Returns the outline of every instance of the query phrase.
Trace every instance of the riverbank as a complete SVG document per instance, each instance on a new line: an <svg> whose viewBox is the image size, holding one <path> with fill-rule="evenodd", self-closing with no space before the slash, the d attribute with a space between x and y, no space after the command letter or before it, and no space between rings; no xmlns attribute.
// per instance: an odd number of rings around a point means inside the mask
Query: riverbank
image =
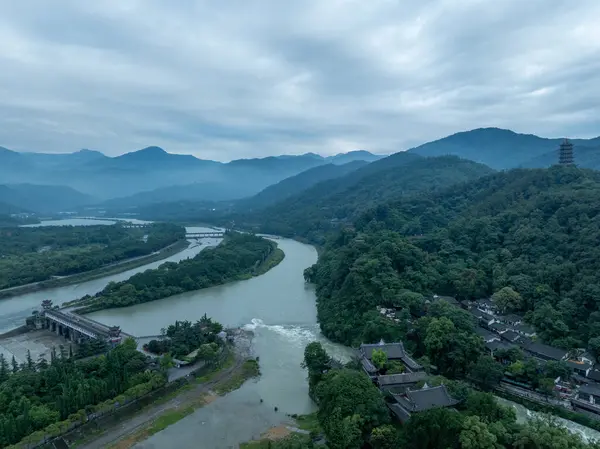
<svg viewBox="0 0 600 449"><path fill-rule="evenodd" d="M178 385L175 390L166 387L163 394L157 397L151 402L126 414L121 414L118 419L97 424L97 428L74 432L64 437L70 448L91 449L109 448L118 449L130 448L182 420L199 409L216 401L239 388L247 381L260 375L257 361L249 356L247 341L252 338L241 331L237 333L240 344L226 351L219 364L209 369L202 369L190 376L171 383Z"/></svg>
<svg viewBox="0 0 600 449"><path fill-rule="evenodd" d="M277 244L273 241L249 234L233 233L226 236L220 244L206 252L202 251L196 257L169 266L165 265L155 270L137 274L125 281L115 284L111 284L94 296L82 298L68 304L77 307L74 313L85 314L110 309L121 308L161 300L188 292L200 291L217 286L239 281L248 280L266 273L279 264L284 258L284 251L277 251Z"/></svg>
<svg viewBox="0 0 600 449"><path fill-rule="evenodd" d="M89 281L116 274L129 270L170 257L186 249L189 245L189 241L183 239L160 250L155 253L114 263L114 264L89 271L72 275L31 284L13 287L8 289L0 290L0 299L4 299L48 289L66 286Z"/></svg>

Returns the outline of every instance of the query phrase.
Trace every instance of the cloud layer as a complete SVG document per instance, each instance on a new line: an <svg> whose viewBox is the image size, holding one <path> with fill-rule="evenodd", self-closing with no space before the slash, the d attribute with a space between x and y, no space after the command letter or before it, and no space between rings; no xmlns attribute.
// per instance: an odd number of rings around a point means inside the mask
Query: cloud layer
<svg viewBox="0 0 600 449"><path fill-rule="evenodd" d="M0 0L0 145L24 151L65 152L89 147L113 155L155 144L168 150L221 160L311 151L327 155L359 148L381 153L395 152L457 131L486 126L497 126L539 135L591 137L600 134L600 3L596 0L504 0L496 3L488 0L253 0L206 1L108 0L93 2L66 0L60 2Z"/></svg>

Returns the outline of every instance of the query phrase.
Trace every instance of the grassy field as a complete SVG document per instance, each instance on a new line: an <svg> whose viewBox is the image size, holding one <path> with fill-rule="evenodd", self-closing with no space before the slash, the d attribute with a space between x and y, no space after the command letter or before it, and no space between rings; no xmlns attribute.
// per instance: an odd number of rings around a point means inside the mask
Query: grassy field
<svg viewBox="0 0 600 449"><path fill-rule="evenodd" d="M215 392L222 396L241 387L246 380L260 376L260 370L258 362L253 359L251 359L244 362L240 371L235 374L226 381L214 388Z"/></svg>

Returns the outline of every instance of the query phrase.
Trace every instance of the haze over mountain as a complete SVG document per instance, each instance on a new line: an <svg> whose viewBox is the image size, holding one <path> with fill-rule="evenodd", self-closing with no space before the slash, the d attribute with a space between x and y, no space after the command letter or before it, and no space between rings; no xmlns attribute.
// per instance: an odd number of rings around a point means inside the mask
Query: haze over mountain
<svg viewBox="0 0 600 449"><path fill-rule="evenodd" d="M0 183L9 184L27 183L45 185L62 185L94 197L100 200L128 196L144 192L140 197L133 198L131 202L152 202L186 198L216 200L239 198L256 193L268 186L310 168L329 163L341 164L351 160L374 160L380 157L364 151L328 157L311 154L292 156L235 160L227 163L199 159L191 155L171 154L158 147L148 147L141 150L128 153L115 157L109 157L99 152L84 150L70 154L19 153L0 147Z"/></svg>
<svg viewBox="0 0 600 449"><path fill-rule="evenodd" d="M557 151L563 138L544 138L528 134L519 134L509 130L496 128L482 128L464 132L460 132L438 140L424 144L408 151L423 156L433 156L454 155L485 164L496 169L504 169L522 166L533 167L546 167L556 163L558 159ZM588 154L578 159L579 147L589 147L600 146L600 136L592 139L571 139L575 147L577 164L589 168L600 168L595 158ZM595 151L588 149L581 152L592 153Z"/></svg>
<svg viewBox="0 0 600 449"><path fill-rule="evenodd" d="M15 184L11 185L0 185L0 203L6 204L4 208L5 212L0 213L16 213L24 211L43 213L48 213L62 211L71 211L76 208L94 203L96 199L88 195L83 194L71 188L63 186L37 185L29 184Z"/></svg>

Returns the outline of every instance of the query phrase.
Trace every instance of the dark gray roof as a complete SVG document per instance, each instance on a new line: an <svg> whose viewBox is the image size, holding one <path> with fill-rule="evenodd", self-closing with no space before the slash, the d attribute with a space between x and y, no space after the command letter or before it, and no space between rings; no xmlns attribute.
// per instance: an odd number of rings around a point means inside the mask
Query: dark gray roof
<svg viewBox="0 0 600 449"><path fill-rule="evenodd" d="M579 391L583 393L589 394L597 396L600 396L600 386L599 386L595 384L585 384L580 387Z"/></svg>
<svg viewBox="0 0 600 449"><path fill-rule="evenodd" d="M499 337L498 335L485 329L481 327L475 327L474 332L485 340L496 339L500 338Z"/></svg>
<svg viewBox="0 0 600 449"><path fill-rule="evenodd" d="M448 302L450 304L455 305L459 305L459 302L456 298L448 296L437 296L439 297L433 299L438 300L440 300Z"/></svg>
<svg viewBox="0 0 600 449"><path fill-rule="evenodd" d="M495 319L493 316L487 313L481 311L477 309L471 309L469 312L478 319L488 322Z"/></svg>
<svg viewBox="0 0 600 449"><path fill-rule="evenodd" d="M439 385L441 386L420 389L414 391L410 390L403 396L394 396L400 406L409 412L416 412L423 411L438 407L449 407L458 403L458 401L451 397L447 391L445 385Z"/></svg>
<svg viewBox="0 0 600 449"><path fill-rule="evenodd" d="M381 350L386 353L387 358L390 360L401 360L410 370L417 370L423 368L414 360L413 360L405 350L403 345L400 341L396 343L363 344L361 344L360 349L361 354L367 359L371 360L373 351L376 350Z"/></svg>
<svg viewBox="0 0 600 449"><path fill-rule="evenodd" d="M403 423L409 420L411 415L408 411L403 408L398 404L387 404L390 409L398 418Z"/></svg>
<svg viewBox="0 0 600 449"><path fill-rule="evenodd" d="M523 317L515 314L509 314L502 316L498 316L499 320L501 321L512 322L516 322L523 321Z"/></svg>
<svg viewBox="0 0 600 449"><path fill-rule="evenodd" d="M508 327L506 324L498 323L495 322L490 325L489 324L489 328L499 333L504 331L508 329Z"/></svg>
<svg viewBox="0 0 600 449"><path fill-rule="evenodd" d="M367 359L363 357L360 359L362 365L364 369L367 373L372 374L376 373L378 371L376 367Z"/></svg>
<svg viewBox="0 0 600 449"><path fill-rule="evenodd" d="M370 360L372 358L372 354L374 350L382 350L386 355L388 359L402 359L405 355L404 345L400 342L396 343L390 343L368 344L361 344L360 349L364 356Z"/></svg>
<svg viewBox="0 0 600 449"><path fill-rule="evenodd" d="M569 360L565 362L569 367L575 370L586 370L592 368L592 365L588 363L578 362L577 362Z"/></svg>
<svg viewBox="0 0 600 449"><path fill-rule="evenodd" d="M515 347L517 346L503 341L490 341L492 342L487 342L486 341L485 346L488 350L493 351L500 350L498 349L507 350Z"/></svg>
<svg viewBox="0 0 600 449"><path fill-rule="evenodd" d="M478 306L494 309L496 308L496 305L491 299L487 298L485 299L481 299L475 300L475 302Z"/></svg>
<svg viewBox="0 0 600 449"><path fill-rule="evenodd" d="M416 372L412 373L408 373L378 376L377 381L380 387L402 384L416 383L426 378L426 374L423 372Z"/></svg>
<svg viewBox="0 0 600 449"><path fill-rule="evenodd" d="M508 330L500 335L502 338L511 342L513 342L520 337L520 334L517 333L512 330Z"/></svg>
<svg viewBox="0 0 600 449"><path fill-rule="evenodd" d="M525 350L535 355L539 355L555 360L561 360L567 355L568 351L558 348L553 347L542 343L533 342L523 347Z"/></svg>
<svg viewBox="0 0 600 449"><path fill-rule="evenodd" d="M595 368L588 372L586 377L591 380L598 382L600 382L600 371Z"/></svg>
<svg viewBox="0 0 600 449"><path fill-rule="evenodd" d="M523 323L519 323L521 324L514 325L514 329L520 332L527 334L535 334L535 329L531 326L527 324Z"/></svg>

